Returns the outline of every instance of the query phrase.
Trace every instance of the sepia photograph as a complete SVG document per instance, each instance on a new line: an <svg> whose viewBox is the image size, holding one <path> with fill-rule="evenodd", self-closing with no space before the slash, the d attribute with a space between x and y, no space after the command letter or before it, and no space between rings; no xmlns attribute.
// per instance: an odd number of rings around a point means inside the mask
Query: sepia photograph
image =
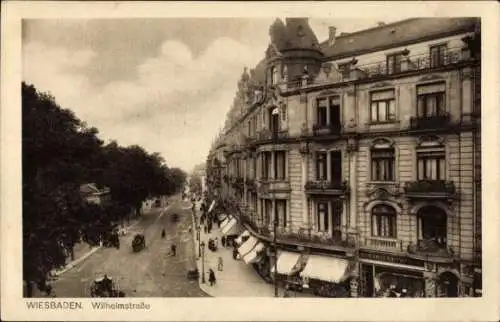
<svg viewBox="0 0 500 322"><path fill-rule="evenodd" d="M484 167L482 116L483 20L478 14L444 17L383 15L365 17L323 16L276 13L259 16L70 17L26 17L20 20L19 177L20 284L18 290L32 314L38 309L81 309L86 298L94 311L124 308L124 300L131 299L130 310L146 310L148 298L230 299L242 298L307 301L396 298L450 299L483 297Z"/></svg>

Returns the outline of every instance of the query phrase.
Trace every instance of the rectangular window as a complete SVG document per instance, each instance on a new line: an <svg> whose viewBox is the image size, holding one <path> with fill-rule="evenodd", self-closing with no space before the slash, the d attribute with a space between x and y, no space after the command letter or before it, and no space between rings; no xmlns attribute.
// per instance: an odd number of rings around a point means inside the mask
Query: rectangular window
<svg viewBox="0 0 500 322"><path fill-rule="evenodd" d="M341 124L340 105L340 98L339 96L329 97L329 124L332 126L338 126Z"/></svg>
<svg viewBox="0 0 500 322"><path fill-rule="evenodd" d="M272 160L271 156L271 152L267 152L266 150L266 152L262 152L261 157L262 155L262 179L270 179L270 172Z"/></svg>
<svg viewBox="0 0 500 322"><path fill-rule="evenodd" d="M316 152L316 179L319 180L327 180L327 152L323 152L319 151L320 152Z"/></svg>
<svg viewBox="0 0 500 322"><path fill-rule="evenodd" d="M435 116L444 115L446 109L445 106L445 86L444 82L439 84L420 86L417 89L417 113L418 117L431 117Z"/></svg>
<svg viewBox="0 0 500 322"><path fill-rule="evenodd" d="M336 200L331 201L332 213L332 237L336 238L340 238L341 236L341 221L343 209L343 201L339 199L334 199Z"/></svg>
<svg viewBox="0 0 500 322"><path fill-rule="evenodd" d="M430 47L430 67L432 68L436 68L445 65L445 61L446 53L447 46L444 44L440 45Z"/></svg>
<svg viewBox="0 0 500 322"><path fill-rule="evenodd" d="M320 232L324 232L328 231L328 203L326 202L318 202L316 206L316 216L317 230Z"/></svg>
<svg viewBox="0 0 500 322"><path fill-rule="evenodd" d="M394 164L395 162L394 149L373 149L371 152L371 161L372 165L371 169L372 171L371 175L372 181L395 181L395 173Z"/></svg>
<svg viewBox="0 0 500 322"><path fill-rule="evenodd" d="M264 209L264 222L267 226L268 225L271 223L272 206L272 200L268 199L264 199L265 206Z"/></svg>
<svg viewBox="0 0 500 322"><path fill-rule="evenodd" d="M343 79L347 79L350 77L351 63L343 63L345 64L340 64L339 63L338 68L341 74Z"/></svg>
<svg viewBox="0 0 500 322"><path fill-rule="evenodd" d="M404 57L402 53L397 54L388 55L387 58L387 73L389 74L393 74L401 72L401 65L403 58Z"/></svg>
<svg viewBox="0 0 500 322"><path fill-rule="evenodd" d="M275 177L276 179L280 179L282 180L286 178L286 151L275 151L275 166L274 164Z"/></svg>
<svg viewBox="0 0 500 322"><path fill-rule="evenodd" d="M330 154L330 163L331 177L331 181L334 183L340 184L342 180L342 161L341 152L339 151L331 151Z"/></svg>
<svg viewBox="0 0 500 322"><path fill-rule="evenodd" d="M396 119L394 90L390 90L387 91L372 92L370 100L370 115L371 122L382 122L393 121Z"/></svg>
<svg viewBox="0 0 500 322"><path fill-rule="evenodd" d="M445 180L446 176L446 160L445 156L444 151L437 151L433 152L419 152L417 158L418 156L418 180Z"/></svg>
<svg viewBox="0 0 500 322"><path fill-rule="evenodd" d="M286 227L287 225L287 200L283 199L276 199L275 201L276 207L276 211L275 215L277 219L277 223L276 221L277 226L282 227Z"/></svg>
<svg viewBox="0 0 500 322"><path fill-rule="evenodd" d="M327 124L327 110L328 106L327 104L328 102L326 98L322 98L317 100L317 120L316 124L322 126L326 126Z"/></svg>
<svg viewBox="0 0 500 322"><path fill-rule="evenodd" d="M257 160L254 156L254 158L252 158L253 175L253 178L256 178L257 174Z"/></svg>

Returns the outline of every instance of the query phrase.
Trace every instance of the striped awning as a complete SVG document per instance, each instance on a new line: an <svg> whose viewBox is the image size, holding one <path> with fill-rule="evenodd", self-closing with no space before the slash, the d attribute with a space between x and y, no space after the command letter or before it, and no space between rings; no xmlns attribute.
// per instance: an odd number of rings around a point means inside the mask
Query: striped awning
<svg viewBox="0 0 500 322"><path fill-rule="evenodd" d="M222 229L231 221L231 217L229 216L225 218L222 222L220 226L221 230Z"/></svg>
<svg viewBox="0 0 500 322"><path fill-rule="evenodd" d="M289 275L297 272L296 268L299 266L299 262L302 256L300 253L296 253L284 251L281 251L278 255L277 263L276 263L278 274ZM273 265L271 268L271 272L274 273L275 269Z"/></svg>
<svg viewBox="0 0 500 322"><path fill-rule="evenodd" d="M241 244L243 242L243 238L245 237L249 237L250 235L249 231L247 230L245 230L242 234L235 239L235 241L237 244Z"/></svg>
<svg viewBox="0 0 500 322"><path fill-rule="evenodd" d="M347 260L338 258L316 255L310 255L308 259L307 263L304 269L300 274L301 277L303 277L336 283L339 283L343 281L348 277L348 273L349 263Z"/></svg>
<svg viewBox="0 0 500 322"><path fill-rule="evenodd" d="M223 236L224 235L233 235L238 233L237 226L237 222L235 218L232 218L228 223L228 224L223 227L221 232Z"/></svg>
<svg viewBox="0 0 500 322"><path fill-rule="evenodd" d="M243 261L247 264L255 263L259 261L261 258L259 253L264 250L265 246L264 244L259 242L252 250L243 257Z"/></svg>
<svg viewBox="0 0 500 322"><path fill-rule="evenodd" d="M238 253L239 253L241 257L243 257L248 253L255 247L258 242L258 239L252 236L250 236L238 249Z"/></svg>

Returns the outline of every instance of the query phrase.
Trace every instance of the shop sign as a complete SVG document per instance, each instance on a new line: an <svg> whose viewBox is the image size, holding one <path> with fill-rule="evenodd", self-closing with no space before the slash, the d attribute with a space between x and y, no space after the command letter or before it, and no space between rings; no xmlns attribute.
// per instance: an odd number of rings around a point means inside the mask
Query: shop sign
<svg viewBox="0 0 500 322"><path fill-rule="evenodd" d="M364 251L359 251L359 255L361 258L390 263L408 265L422 267L424 267L424 261L419 260L406 257L390 255L391 254L385 254L368 252Z"/></svg>

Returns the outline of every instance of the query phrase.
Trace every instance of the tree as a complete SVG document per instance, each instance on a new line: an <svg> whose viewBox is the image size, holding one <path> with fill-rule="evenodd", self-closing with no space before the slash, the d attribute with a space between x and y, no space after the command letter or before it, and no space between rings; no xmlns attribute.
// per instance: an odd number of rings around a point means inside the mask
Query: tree
<svg viewBox="0 0 500 322"><path fill-rule="evenodd" d="M190 192L194 193L198 195L201 195L202 191L202 181L200 176L198 175L191 175L190 179L189 180L189 188Z"/></svg>

